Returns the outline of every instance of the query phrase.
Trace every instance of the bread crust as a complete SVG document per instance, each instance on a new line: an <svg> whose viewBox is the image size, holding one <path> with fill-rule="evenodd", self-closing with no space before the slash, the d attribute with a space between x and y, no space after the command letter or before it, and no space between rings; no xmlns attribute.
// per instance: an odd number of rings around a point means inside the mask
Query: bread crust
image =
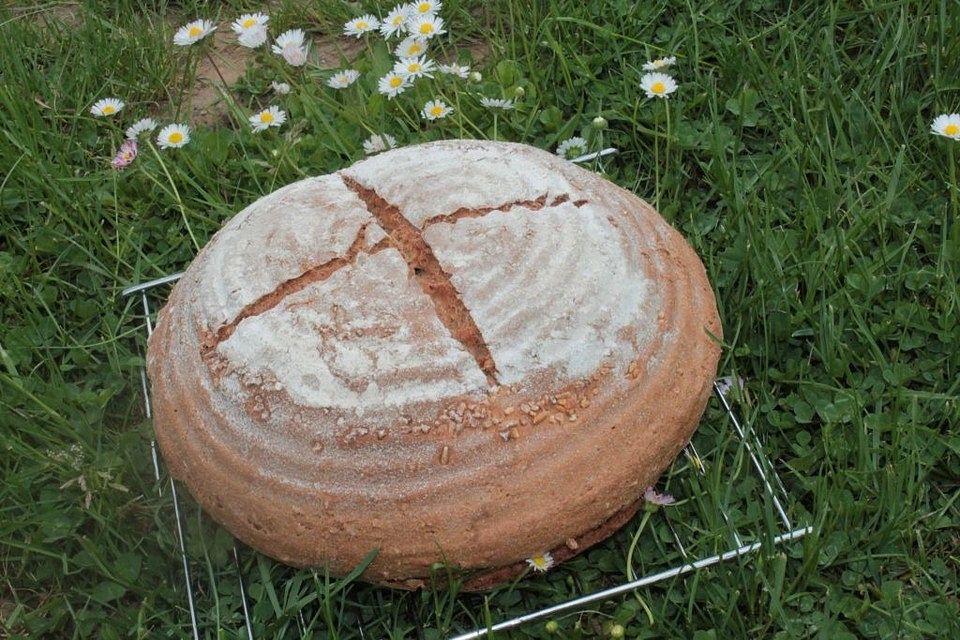
<svg viewBox="0 0 960 640"><path fill-rule="evenodd" d="M209 514L243 542L289 565L324 567L334 575L346 574L373 548L380 552L362 578L388 587L415 588L428 584L434 563L442 562L468 573L467 589L485 589L524 571L524 559L551 549L560 561L609 536L637 510L642 497L690 438L707 403L719 356L720 320L704 267L685 240L642 200L598 176L530 146L494 142L444 141L389 151L336 174L297 182L261 199L230 220L195 259L162 309L147 352L157 439L169 468Z"/></svg>

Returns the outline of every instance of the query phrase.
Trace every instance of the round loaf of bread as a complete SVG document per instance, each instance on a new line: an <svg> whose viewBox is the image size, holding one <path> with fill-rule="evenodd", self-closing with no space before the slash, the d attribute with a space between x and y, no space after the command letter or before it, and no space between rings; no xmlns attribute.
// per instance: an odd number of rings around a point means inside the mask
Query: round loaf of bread
<svg viewBox="0 0 960 640"><path fill-rule="evenodd" d="M523 572L525 559L548 551L560 562L611 534L636 512L643 495L691 437L709 396L719 357L720 320L704 267L687 243L645 202L601 177L539 149L510 143L454 140L401 148L364 160L338 173L299 181L260 199L224 225L177 283L160 315L147 352L157 439L170 470L212 517L249 546L290 565L324 567L334 575L345 575L373 549L380 551L362 577L372 583L409 588L427 585L437 562L465 571L467 589L483 589Z"/></svg>

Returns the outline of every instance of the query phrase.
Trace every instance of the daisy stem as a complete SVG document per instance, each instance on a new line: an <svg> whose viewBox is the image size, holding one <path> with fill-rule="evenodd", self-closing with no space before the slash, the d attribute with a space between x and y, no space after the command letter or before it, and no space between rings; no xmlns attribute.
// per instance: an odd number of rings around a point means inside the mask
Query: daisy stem
<svg viewBox="0 0 960 640"><path fill-rule="evenodd" d="M651 515L652 511L645 511L638 527L631 540L628 550L626 561L626 570L628 582L637 579L633 569L633 556L640 536L647 524ZM654 624L654 618L648 606L638 593L634 592L634 596L637 601L644 610L651 625Z"/></svg>
<svg viewBox="0 0 960 640"><path fill-rule="evenodd" d="M200 246L197 240L187 217L186 211L181 197L174 181L164 161L151 142L148 146L158 161L166 176L169 184L172 190L183 220L189 235L192 241L196 251L200 251Z"/></svg>
<svg viewBox="0 0 960 640"><path fill-rule="evenodd" d="M669 98L664 98L666 114L666 130L665 153L665 162L664 160L665 174L669 169L669 165L671 136L670 105Z"/></svg>
<svg viewBox="0 0 960 640"><path fill-rule="evenodd" d="M211 54L208 46L204 51L207 58L210 62L219 78L225 94L229 91L229 85L228 85L219 69L219 68Z"/></svg>
<svg viewBox="0 0 960 640"><path fill-rule="evenodd" d="M498 115L496 111L494 111L493 116L493 139L498 141Z"/></svg>
<svg viewBox="0 0 960 640"><path fill-rule="evenodd" d="M659 154L659 136L655 136L654 139L655 147L654 145L655 160L654 164L655 170L655 200L654 207L658 212L660 209L659 201L660 199L660 182L659 177L660 173Z"/></svg>
<svg viewBox="0 0 960 640"><path fill-rule="evenodd" d="M650 518L651 511L645 511L638 527L632 538L631 542L629 546L626 561L626 566L627 580L632 581L636 578L633 569L633 557L639 538Z"/></svg>
<svg viewBox="0 0 960 640"><path fill-rule="evenodd" d="M953 225L958 215L958 192L960 192L960 185L958 185L956 175L956 163L954 153L954 144L950 144L949 149L950 179L950 183L948 187L950 191L951 207L946 222L946 236L949 242Z"/></svg>

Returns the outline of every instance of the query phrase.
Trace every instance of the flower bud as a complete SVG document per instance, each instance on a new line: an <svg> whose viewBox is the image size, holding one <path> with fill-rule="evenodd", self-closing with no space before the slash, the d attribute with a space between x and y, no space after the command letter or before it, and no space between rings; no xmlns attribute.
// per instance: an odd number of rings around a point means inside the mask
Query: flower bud
<svg viewBox="0 0 960 640"><path fill-rule="evenodd" d="M481 73L477 71L474 71L469 74L469 80L474 83L480 83L483 78Z"/></svg>
<svg viewBox="0 0 960 640"><path fill-rule="evenodd" d="M514 90L514 97L517 99L521 99L525 94L525 89L521 86L517 86Z"/></svg>
<svg viewBox="0 0 960 640"><path fill-rule="evenodd" d="M556 634L559 630L559 624L554 620L549 620L545 625L545 631L549 634Z"/></svg>
<svg viewBox="0 0 960 640"><path fill-rule="evenodd" d="M609 632L610 637L615 639L619 639L624 638L625 634L625 628L619 624L615 624L610 627Z"/></svg>
<svg viewBox="0 0 960 640"><path fill-rule="evenodd" d="M592 121L592 127L598 130L603 130L607 128L608 124L607 120L601 116L596 116Z"/></svg>

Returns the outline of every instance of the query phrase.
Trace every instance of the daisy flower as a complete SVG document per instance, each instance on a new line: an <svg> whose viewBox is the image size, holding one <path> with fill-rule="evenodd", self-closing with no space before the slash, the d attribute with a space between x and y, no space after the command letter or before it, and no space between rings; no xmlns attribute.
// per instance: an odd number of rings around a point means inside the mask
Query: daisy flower
<svg viewBox="0 0 960 640"><path fill-rule="evenodd" d="M138 152L138 145L136 139L126 139L121 145L116 155L111 162L111 166L115 169L120 170L130 165L136 159Z"/></svg>
<svg viewBox="0 0 960 640"><path fill-rule="evenodd" d="M651 486L646 489L644 493L644 499L648 504L662 506L672 505L675 501L675 498L668 494L662 493L664 494L659 493Z"/></svg>
<svg viewBox="0 0 960 640"><path fill-rule="evenodd" d="M421 0L412 2L407 6L412 16L427 15L434 15L439 12L442 7L442 2L430 0Z"/></svg>
<svg viewBox="0 0 960 640"><path fill-rule="evenodd" d="M587 148L587 142L583 137L576 136L563 141L558 146L556 150L556 154L564 158L576 157L586 152Z"/></svg>
<svg viewBox="0 0 960 640"><path fill-rule="evenodd" d="M675 91L678 86L672 76L662 73L649 73L642 76L641 81L641 87L645 92L648 98L656 97L663 98L667 98L669 94Z"/></svg>
<svg viewBox="0 0 960 640"><path fill-rule="evenodd" d="M260 26L245 31L238 36L238 43L242 46L253 49L263 45L268 39L266 26Z"/></svg>
<svg viewBox="0 0 960 640"><path fill-rule="evenodd" d="M506 110L514 109L514 104L512 100L506 99L500 99L485 97L480 97L480 104L487 108L494 108Z"/></svg>
<svg viewBox="0 0 960 640"><path fill-rule="evenodd" d="M125 105L124 102L116 98L106 98L98 101L91 107L90 111L94 116L101 117L112 116L122 110Z"/></svg>
<svg viewBox="0 0 960 640"><path fill-rule="evenodd" d="M290 85L288 83L272 81L271 84L271 89L276 93L280 95L285 95L290 93L291 89Z"/></svg>
<svg viewBox="0 0 960 640"><path fill-rule="evenodd" d="M387 149L391 149L396 147L396 139L390 135L385 133L371 135L368 139L363 142L363 147L366 154L370 155L381 152Z"/></svg>
<svg viewBox="0 0 960 640"><path fill-rule="evenodd" d="M343 30L344 35L360 38L365 33L379 29L380 23L374 15L366 14L345 23Z"/></svg>
<svg viewBox="0 0 960 640"><path fill-rule="evenodd" d="M172 148L179 148L185 146L190 140L190 126L176 123L165 126L158 135L157 140L158 146L163 149Z"/></svg>
<svg viewBox="0 0 960 640"><path fill-rule="evenodd" d="M411 35L404 39L397 47L394 52L397 57L402 58L416 57L426 52L427 47L427 43L425 39Z"/></svg>
<svg viewBox="0 0 960 640"><path fill-rule="evenodd" d="M463 79L467 79L469 76L470 70L469 66L463 66L455 64L441 64L438 68L439 72L446 74L455 75Z"/></svg>
<svg viewBox="0 0 960 640"><path fill-rule="evenodd" d="M398 73L392 71L378 80L378 91L388 96L388 98L392 98L407 89L412 83L407 77Z"/></svg>
<svg viewBox="0 0 960 640"><path fill-rule="evenodd" d="M252 126L254 134L265 130L269 127L279 127L286 121L286 113L277 106L271 106L249 117L249 120Z"/></svg>
<svg viewBox="0 0 960 640"><path fill-rule="evenodd" d="M526 560L527 564L536 572L546 572L555 564L552 555L548 552L540 554Z"/></svg>
<svg viewBox="0 0 960 640"><path fill-rule="evenodd" d="M649 61L642 65L643 70L648 71L655 71L674 65L676 62L676 56L669 56Z"/></svg>
<svg viewBox="0 0 960 640"><path fill-rule="evenodd" d="M200 19L188 23L178 29L174 36L173 42L177 45L182 46L189 46L199 41L214 31L216 27L212 21Z"/></svg>
<svg viewBox="0 0 960 640"><path fill-rule="evenodd" d="M421 77L427 77L432 78L433 76L430 72L436 68L435 63L431 60L427 60L425 56L415 57L403 58L395 63L393 71L409 78L412 80Z"/></svg>
<svg viewBox="0 0 960 640"><path fill-rule="evenodd" d="M954 113L952 114L943 114L936 117L931 126L932 133L960 141L960 114Z"/></svg>
<svg viewBox="0 0 960 640"><path fill-rule="evenodd" d="M266 27L270 17L263 13L244 14L231 24L232 28L237 35L242 35L245 33L258 28Z"/></svg>
<svg viewBox="0 0 960 640"><path fill-rule="evenodd" d="M132 140L137 138L142 133L147 132L151 132L159 125L153 118L144 118L137 121L126 130L126 138Z"/></svg>
<svg viewBox="0 0 960 640"><path fill-rule="evenodd" d="M441 100L433 100L426 103L422 111L423 117L431 121L443 118L453 112L453 108L448 106Z"/></svg>
<svg viewBox="0 0 960 640"><path fill-rule="evenodd" d="M396 5L387 15L380 24L379 30L385 39L401 33L405 31L410 9L409 5Z"/></svg>
<svg viewBox="0 0 960 640"><path fill-rule="evenodd" d="M302 29L293 29L280 34L276 39L271 49L274 53L283 56L288 63L293 66L301 66L307 62L307 48L305 44L305 35Z"/></svg>
<svg viewBox="0 0 960 640"><path fill-rule="evenodd" d="M332 77L327 80L327 85L332 88L337 89L343 89L348 87L356 81L360 74L360 71L349 69L335 73Z"/></svg>
<svg viewBox="0 0 960 640"><path fill-rule="evenodd" d="M276 38L274 43L271 48L274 54L282 55L284 49L289 46L302 47L305 41L305 34L303 30L299 29L292 29L281 34Z"/></svg>
<svg viewBox="0 0 960 640"><path fill-rule="evenodd" d="M307 61L308 51L306 46L299 46L289 45L284 47L281 53L286 62L292 66L297 67L303 66Z"/></svg>
<svg viewBox="0 0 960 640"><path fill-rule="evenodd" d="M446 33L443 19L437 16L430 14L426 14L414 18L408 21L408 31L414 36L426 39Z"/></svg>

